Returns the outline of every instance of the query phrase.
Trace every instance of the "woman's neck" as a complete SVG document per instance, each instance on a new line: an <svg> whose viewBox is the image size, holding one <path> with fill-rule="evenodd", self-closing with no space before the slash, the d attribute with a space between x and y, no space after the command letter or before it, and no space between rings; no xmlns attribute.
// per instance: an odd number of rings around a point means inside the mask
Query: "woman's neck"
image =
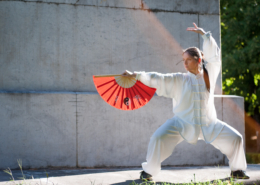
<svg viewBox="0 0 260 185"><path fill-rule="evenodd" d="M196 75L200 73L200 71L199 70L193 70L195 71L190 71L188 72L192 73Z"/></svg>

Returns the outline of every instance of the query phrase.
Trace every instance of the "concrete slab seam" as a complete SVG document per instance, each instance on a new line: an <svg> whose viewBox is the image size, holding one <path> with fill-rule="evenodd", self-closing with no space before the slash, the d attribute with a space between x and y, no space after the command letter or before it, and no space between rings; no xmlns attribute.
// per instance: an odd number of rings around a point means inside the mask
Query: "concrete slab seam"
<svg viewBox="0 0 260 185"><path fill-rule="evenodd" d="M200 48L200 34L198 34L198 48ZM198 26L200 27L199 14L198 15Z"/></svg>
<svg viewBox="0 0 260 185"><path fill-rule="evenodd" d="M221 97L222 107L222 121L223 119L223 107L224 109L223 104L223 97Z"/></svg>
<svg viewBox="0 0 260 185"><path fill-rule="evenodd" d="M66 91L8 91L0 90L0 95L1 93L4 94L98 94L98 92L94 92L90 91L82 92Z"/></svg>
<svg viewBox="0 0 260 185"><path fill-rule="evenodd" d="M189 14L210 15L221 15L219 14L214 14L216 13L209 14L197 12L193 12L179 11L168 10L158 9L154 9L136 8L131 8L121 7L103 6L89 5L77 4L78 1L75 3L74 4L70 3L63 3L51 2L35 1L17 0L0 0L1 1L13 2L15 1L19 2L34 3L43 3L48 4L65 5L82 6L94 7L107 8L125 9L134 10L138 10L151 12L156 13L160 12L171 13Z"/></svg>
<svg viewBox="0 0 260 185"><path fill-rule="evenodd" d="M77 122L78 124L77 117L77 93L73 93L71 94L75 94L75 98L72 99L74 100L70 100L67 102L72 103L74 104L71 106L75 107L74 111L75 110L74 114L75 112L75 128L76 126L75 130L76 138L75 137L76 141L76 149L75 151L76 153L75 166L78 167L78 127Z"/></svg>
<svg viewBox="0 0 260 185"><path fill-rule="evenodd" d="M78 118L77 103L77 93L76 95L76 166L78 169Z"/></svg>
<svg viewBox="0 0 260 185"><path fill-rule="evenodd" d="M223 107L224 109L223 104L223 98L221 96L222 109L221 108L222 112L221 110L222 116L222 121L224 121L223 114ZM225 158L226 158L224 154L223 155L223 164L225 164Z"/></svg>

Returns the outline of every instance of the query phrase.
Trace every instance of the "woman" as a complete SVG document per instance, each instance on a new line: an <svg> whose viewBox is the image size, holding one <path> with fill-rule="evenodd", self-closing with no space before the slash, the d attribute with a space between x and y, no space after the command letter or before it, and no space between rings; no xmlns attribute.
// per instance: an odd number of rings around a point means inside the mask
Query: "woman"
<svg viewBox="0 0 260 185"><path fill-rule="evenodd" d="M246 170L247 166L243 146L243 140L241 134L236 130L224 122L220 121L216 116L216 112L214 104L214 91L217 78L220 70L221 60L220 51L215 41L209 32L206 33L202 28L198 28L194 22L194 27L187 28L186 30L201 34L203 39L203 53L196 47L187 48L182 55L185 69L187 70L187 73L176 73L162 74L155 72L136 72L132 73L128 71L124 72L123 75L136 77L136 79L148 86L156 88L156 92L158 96L165 96L173 99L173 107L174 117L168 120L158 128L151 138L148 147L147 157L146 158L147 162L142 163L143 170L140 177L142 179L151 180L161 169L161 162L170 156L177 144L184 140L195 145L199 137L200 138L211 144L225 154L229 160L229 164L231 171L231 177L248 179L249 177L244 170Z"/></svg>

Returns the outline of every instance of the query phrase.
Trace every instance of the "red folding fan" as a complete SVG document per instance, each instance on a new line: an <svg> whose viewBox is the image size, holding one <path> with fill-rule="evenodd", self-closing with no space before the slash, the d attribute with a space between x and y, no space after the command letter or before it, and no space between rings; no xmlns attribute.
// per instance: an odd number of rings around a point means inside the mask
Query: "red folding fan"
<svg viewBox="0 0 260 185"><path fill-rule="evenodd" d="M150 100L153 96L156 90L155 88L151 88L138 81L133 77L129 77L120 75L94 75L93 78L94 83L98 92L105 102L116 108L123 110L132 110L140 108L150 101Z"/></svg>

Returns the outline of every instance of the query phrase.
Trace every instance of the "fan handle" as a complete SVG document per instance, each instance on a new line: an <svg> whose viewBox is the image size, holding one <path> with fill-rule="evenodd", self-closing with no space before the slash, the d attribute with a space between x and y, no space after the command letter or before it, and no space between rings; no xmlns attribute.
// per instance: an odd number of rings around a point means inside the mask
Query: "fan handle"
<svg viewBox="0 0 260 185"><path fill-rule="evenodd" d="M108 75L94 75L95 78L110 77L122 76L124 75L119 74L110 74ZM123 76L125 77L134 78L136 77L129 76Z"/></svg>

